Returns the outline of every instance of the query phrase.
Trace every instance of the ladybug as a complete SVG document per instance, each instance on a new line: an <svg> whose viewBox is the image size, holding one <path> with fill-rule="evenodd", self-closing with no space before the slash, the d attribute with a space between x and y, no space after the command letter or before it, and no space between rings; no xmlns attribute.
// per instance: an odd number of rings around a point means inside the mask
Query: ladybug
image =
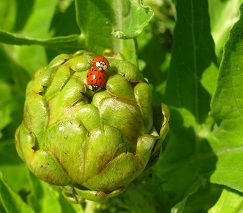
<svg viewBox="0 0 243 213"><path fill-rule="evenodd" d="M98 68L99 71L101 71L105 72L109 66L109 63L107 59L103 56L96 56L92 61L94 65Z"/></svg>
<svg viewBox="0 0 243 213"><path fill-rule="evenodd" d="M94 66L88 71L87 76L87 78L86 79L90 89L94 91L98 91L102 86L103 88L106 82L106 75L104 71L100 71L96 66Z"/></svg>

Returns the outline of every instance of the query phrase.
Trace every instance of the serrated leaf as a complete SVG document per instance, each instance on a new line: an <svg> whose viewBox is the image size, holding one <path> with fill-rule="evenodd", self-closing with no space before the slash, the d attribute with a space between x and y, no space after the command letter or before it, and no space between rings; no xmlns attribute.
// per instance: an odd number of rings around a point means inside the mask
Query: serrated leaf
<svg viewBox="0 0 243 213"><path fill-rule="evenodd" d="M20 196L9 187L7 183L3 180L1 174L0 176L0 200L4 208L7 213L9 212L28 213L34 213L34 211L22 200Z"/></svg>
<svg viewBox="0 0 243 213"><path fill-rule="evenodd" d="M116 1L112 1L115 17L115 27L112 32L116 38L120 38L125 39L134 38L140 34L145 26L147 26L154 14L150 7L146 6L143 6L140 1L132 0L124 0L122 1L118 0L114 0Z"/></svg>
<svg viewBox="0 0 243 213"><path fill-rule="evenodd" d="M243 181L240 177L242 176L243 158L243 131L242 133L243 125L243 72L243 58L242 54L243 38L242 34L243 24L243 5L241 5L241 15L239 20L233 27L230 33L230 37L225 46L223 60L221 64L219 77L218 79L217 88L212 101L212 111L211 113L216 122L214 130L210 138L212 146L218 157L217 164L217 168L211 178L212 182L225 185L232 188L243 192Z"/></svg>
<svg viewBox="0 0 243 213"><path fill-rule="evenodd" d="M122 53L127 60L137 65L137 57L136 44L134 39L128 39L124 40L115 38L112 34L113 26L116 25L118 26L124 19L123 14L117 12L118 9L120 11L127 10L126 13L129 16L133 16L133 11L126 8L133 2L129 0L125 1L113 1L109 0L99 1L94 1L84 0L82 1L76 0L76 4L77 20L79 26L82 33L82 37L84 38L86 47L97 54L102 54L105 49L111 49L115 52ZM129 29L125 27L124 30Z"/></svg>

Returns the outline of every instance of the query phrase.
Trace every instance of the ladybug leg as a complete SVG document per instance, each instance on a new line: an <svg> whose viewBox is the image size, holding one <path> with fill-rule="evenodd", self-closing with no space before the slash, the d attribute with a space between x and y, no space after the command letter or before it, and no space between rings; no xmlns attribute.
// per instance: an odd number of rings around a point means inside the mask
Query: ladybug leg
<svg viewBox="0 0 243 213"><path fill-rule="evenodd" d="M89 85L89 89L96 92L97 91L98 91L102 88L96 85Z"/></svg>
<svg viewBox="0 0 243 213"><path fill-rule="evenodd" d="M87 89L85 83L84 86L84 92L80 92L82 93L86 93Z"/></svg>

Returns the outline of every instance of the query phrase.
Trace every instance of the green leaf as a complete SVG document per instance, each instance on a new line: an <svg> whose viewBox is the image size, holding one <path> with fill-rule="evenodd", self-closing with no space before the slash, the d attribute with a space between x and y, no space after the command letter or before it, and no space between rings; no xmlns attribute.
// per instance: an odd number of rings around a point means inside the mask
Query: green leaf
<svg viewBox="0 0 243 213"><path fill-rule="evenodd" d="M37 178L31 173L29 171L29 181L31 185L31 193L28 197L28 201L31 205L35 212L52 212L59 213L66 212L73 213L78 212L82 213L83 211L82 206L80 205L75 205L70 203L65 199L61 193L60 187L58 186L53 186L44 182L41 181Z"/></svg>
<svg viewBox="0 0 243 213"><path fill-rule="evenodd" d="M37 39L46 39L51 37L51 32L49 31L54 14L58 1L58 0L51 1L45 0L35 0L31 12L28 17L28 20L20 31L21 35L29 36L33 37ZM46 52L44 48L36 45L30 47L26 46L16 47L9 47L8 51L16 53L9 55L17 60L19 65L21 66L31 74L41 67L47 64Z"/></svg>
<svg viewBox="0 0 243 213"><path fill-rule="evenodd" d="M186 108L195 118L195 122L200 123L204 121L209 110L210 97L209 93L202 83L205 71L210 67L212 72L214 72L214 79L208 79L212 85L216 79L217 61L214 52L214 46L212 38L210 34L210 29L207 4L202 2L198 3L188 0L181 5L180 1L177 2L177 17L178 21L174 33L174 43L170 69L166 91L167 95L167 99L170 105L177 108ZM185 14L184 10L190 11Z"/></svg>
<svg viewBox="0 0 243 213"><path fill-rule="evenodd" d="M214 81L217 76L217 61L214 52L214 46L212 38L210 34L210 29L207 3L202 1L196 3L196 1L187 0L182 3L181 1L177 1L177 22L174 33L174 43L170 69L166 91L166 101L173 110L172 116L177 120L170 119L174 125L171 125L172 131L177 136L183 140L183 135L172 129L177 129L182 127L187 128L191 128L192 135L197 134L193 140L196 144L200 131L200 124L206 121L209 110L210 99L213 89L208 86L216 83ZM212 74L210 80L207 76L208 68ZM187 9L187 13L183 12Z"/></svg>
<svg viewBox="0 0 243 213"><path fill-rule="evenodd" d="M226 189L224 189L219 199L215 205L207 212L209 213L213 213L217 212L224 213L231 213L242 212L243 210L243 195L240 193Z"/></svg>
<svg viewBox="0 0 243 213"><path fill-rule="evenodd" d="M16 61L11 59L6 53L5 49L0 46L0 70L1 68L0 77L0 98L1 96L0 103L0 130L2 133L1 139L5 140L9 140L9 139L13 140L14 136L13 136L15 131L17 127L20 123L22 119L22 116L25 91L24 91L27 83L29 79L29 77L25 70L16 64Z"/></svg>
<svg viewBox="0 0 243 213"><path fill-rule="evenodd" d="M140 69L141 67L145 78L147 78L149 82L152 86L153 92L153 105L160 105L161 102L164 102L164 97L168 74L171 58L171 50L173 42L173 33L176 22L176 14L175 5L173 1L169 0L162 1L148 1L151 8L154 12L154 16L150 23L137 38L138 42L139 57Z"/></svg>
<svg viewBox="0 0 243 213"><path fill-rule="evenodd" d="M207 212L217 201L222 191L222 187L218 185L207 182L201 185L197 192L189 197L188 198L183 212L196 212L194 213L201 212Z"/></svg>
<svg viewBox="0 0 243 213"><path fill-rule="evenodd" d="M89 0L80 1L76 0L77 21L82 33L82 35L85 41L85 45L91 50L97 54L102 54L105 49L111 49L115 52L119 52L123 54L126 59L127 60L137 65L137 57L136 44L133 38L137 36L149 22L153 15L153 13L149 7L144 7L139 3L135 1L128 0L124 1L113 1L109 0L99 1L87 1ZM126 40L115 38L117 37L122 38L126 38ZM114 26L120 30L113 30ZM112 31L116 37L112 36Z"/></svg>
<svg viewBox="0 0 243 213"><path fill-rule="evenodd" d="M230 37L225 46L223 58L220 69L220 72L217 84L217 88L212 101L212 111L211 113L216 122L216 124L211 136L210 135L211 144L218 157L217 162L217 168L211 178L212 182L225 185L232 188L243 192L243 181L240 177L242 176L243 158L243 145L242 147L243 133L242 131L243 127L243 79L242 75L243 65L243 58L242 54L243 38L242 34L243 24L243 5L241 5L241 15L239 20L233 27L230 33Z"/></svg>
<svg viewBox="0 0 243 213"><path fill-rule="evenodd" d="M66 36L74 34L79 34L80 36L80 30L77 24L76 18L75 7L75 1L73 0L66 0L62 1L59 1L56 8L54 15L52 19L50 31L53 32L54 32L53 37L60 36ZM65 23L65 27L63 27L64 25Z"/></svg>
<svg viewBox="0 0 243 213"><path fill-rule="evenodd" d="M21 122L22 115L17 114L23 111L23 109L22 105L23 103L23 95L22 91L16 89L11 83L7 82L8 81L15 79L13 77L12 79L7 77L7 79L1 80L0 78L0 98L1 96L0 103L0 132L2 132L5 128L9 126L9 130L13 133L17 127L18 123L12 125L12 121ZM2 139L2 137L0 134L0 139ZM10 138L4 138L5 140ZM19 92L17 94L16 90L17 91ZM10 125L12 126L10 128L9 124ZM0 68L1 66L1 62L0 64ZM10 129L13 128L15 129Z"/></svg>
<svg viewBox="0 0 243 213"><path fill-rule="evenodd" d="M111 35L113 20L112 13L113 15L112 9L109 4L109 0L97 1L84 0L80 1L81 0L76 0L76 10L77 22L80 28L82 35L84 38L86 47L97 54L102 54L104 50L108 48L112 50L112 39Z"/></svg>
<svg viewBox="0 0 243 213"><path fill-rule="evenodd" d="M221 53L226 40L228 38L229 32L232 26L238 17L239 15L239 9L238 9L242 1L240 0L233 0L235 1L229 0L224 1L218 0L210 0L209 3L209 7L211 27L212 36L213 36L215 43L215 49L217 56Z"/></svg>
<svg viewBox="0 0 243 213"><path fill-rule="evenodd" d="M35 37L43 38L47 38L51 36L49 30L52 18L55 11L56 6L58 2L58 0L54 0L50 1L46 0L35 0L33 7L31 16L29 17L28 21L24 27L23 31L22 32L23 34Z"/></svg>
<svg viewBox="0 0 243 213"><path fill-rule="evenodd" d="M139 0L126 0L124 1L116 0L111 2L110 0L114 15L115 13L114 20L114 25L111 33L114 35L113 40L113 48L115 52L121 52L125 57L129 61L137 65L137 50L135 38L141 33L144 27L148 25L154 14L150 7L143 6Z"/></svg>
<svg viewBox="0 0 243 213"><path fill-rule="evenodd" d="M133 38L139 35L142 31L144 27L148 25L154 14L150 7L142 5L140 0L124 0L122 1L118 0L114 0L116 1L112 1L115 17L115 27L112 32L116 38L121 38L126 39Z"/></svg>
<svg viewBox="0 0 243 213"><path fill-rule="evenodd" d="M65 50L69 49L74 51L75 50L84 48L84 43L83 38L78 35L74 35L55 37L47 39L35 39L35 38L22 35L18 34L11 33L3 31L0 31L0 38L1 42L3 42L7 44L22 45L39 45L53 49L60 49L58 50L65 49Z"/></svg>
<svg viewBox="0 0 243 213"><path fill-rule="evenodd" d="M157 212L156 209L156 208L153 198L153 194L142 185L135 182L134 182L130 184L124 193L120 195L118 202L119 202L119 206L129 210L129 212L140 212L153 213Z"/></svg>
<svg viewBox="0 0 243 213"><path fill-rule="evenodd" d="M14 26L16 19L16 15L17 15L15 10L17 3L18 2L14 1L3 0L1 1L0 12L0 29L8 30L12 30L12 29Z"/></svg>
<svg viewBox="0 0 243 213"><path fill-rule="evenodd" d="M4 174L3 175L3 178L14 191L19 193L23 200L25 200L26 196L29 192L30 190L30 186L27 175L28 174L28 170L25 164L21 161L23 163L15 164L9 164L13 162L11 162L8 164L6 164L0 165L0 173ZM16 155L15 158L19 158L19 160L20 160L19 156ZM16 174L18 174L18 178L16 178Z"/></svg>
<svg viewBox="0 0 243 213"><path fill-rule="evenodd" d="M21 198L18 194L13 191L3 179L1 175L0 176L0 200L6 212L30 213L34 213L34 212Z"/></svg>
<svg viewBox="0 0 243 213"><path fill-rule="evenodd" d="M0 29L8 31L12 31L16 32L22 29L23 27L26 23L32 10L33 10L33 7L35 0L27 0L29 1L21 0L10 0L12 1L6 0L1 0L0 13Z"/></svg>
<svg viewBox="0 0 243 213"><path fill-rule="evenodd" d="M169 74L166 89L166 98L165 103L168 104L171 110L170 129L171 136L169 140L166 149L159 162L159 168L161 168L159 175L162 177L164 190L168 192L169 195L174 197L174 200L167 200L172 206L182 201L196 190L190 190L191 186L200 186L207 182L208 177L215 167L216 158L208 142L203 138L210 133L212 121L208 116L210 108L210 101L216 80L217 74L217 60L214 51L214 44L210 32L210 26L207 1L186 0L184 1L176 1L177 21L174 32L174 42Z"/></svg>
<svg viewBox="0 0 243 213"><path fill-rule="evenodd" d="M0 121L1 119L0 127L0 131L8 125L12 121L11 116L11 112L13 111L13 107L14 108L9 99L11 99L11 95L10 93L11 89L10 85L9 85L4 82L1 82L0 80L0 93L1 97L0 104ZM1 135L0 137L1 139Z"/></svg>

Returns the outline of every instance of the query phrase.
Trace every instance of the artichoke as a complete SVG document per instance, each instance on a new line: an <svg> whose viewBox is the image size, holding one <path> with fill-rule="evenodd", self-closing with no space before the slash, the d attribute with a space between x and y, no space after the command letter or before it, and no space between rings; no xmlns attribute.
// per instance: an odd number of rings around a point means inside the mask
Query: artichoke
<svg viewBox="0 0 243 213"><path fill-rule="evenodd" d="M168 131L169 110L166 105L162 104L160 127L155 127L153 119L151 87L144 79L140 70L133 64L125 60L118 54L106 55L110 65L106 71L106 82L105 87L98 91L93 91L88 88L86 77L87 73L93 65L92 59L96 56L89 51L79 51L73 54L62 54L54 58L49 65L38 70L31 81L27 84L23 121L16 131L15 138L16 148L19 155L26 163L30 171L40 179L51 184L62 186L64 194L71 200L75 202L80 202L85 199L100 201L119 194L143 171L152 165L158 157L162 143Z"/></svg>

